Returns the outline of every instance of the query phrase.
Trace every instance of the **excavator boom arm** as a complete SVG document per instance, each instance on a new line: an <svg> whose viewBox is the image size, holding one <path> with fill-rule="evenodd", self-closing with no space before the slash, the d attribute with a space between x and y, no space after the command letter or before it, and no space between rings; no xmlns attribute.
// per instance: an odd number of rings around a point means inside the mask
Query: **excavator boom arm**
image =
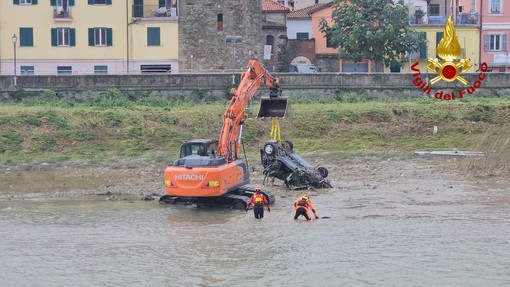
<svg viewBox="0 0 510 287"><path fill-rule="evenodd" d="M261 84L263 83L270 89L272 93L280 89L278 80L269 74L269 73L257 60L250 60L247 66L247 70L241 74L241 81L237 88L232 88L231 91L232 98L223 116L223 126L220 135L218 146L217 154L225 157L229 162L237 159L240 152L240 146L237 142L241 133L242 123L247 117L245 111Z"/></svg>

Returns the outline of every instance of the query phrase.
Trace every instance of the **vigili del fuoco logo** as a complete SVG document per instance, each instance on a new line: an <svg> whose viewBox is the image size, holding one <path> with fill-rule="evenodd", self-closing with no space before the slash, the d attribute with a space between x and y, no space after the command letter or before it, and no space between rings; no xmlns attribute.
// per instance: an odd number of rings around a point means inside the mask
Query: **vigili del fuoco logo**
<svg viewBox="0 0 510 287"><path fill-rule="evenodd" d="M456 31L451 17L448 17L444 30L443 36L437 47L437 54L442 60L435 58L428 58L428 62L427 69L432 72L439 74L430 80L430 85L425 81L420 77L421 73L417 67L420 62L415 62L412 66L414 80L413 81L414 85L426 93L430 95L432 90L431 85L441 80L448 82L458 81L468 87L460 89L456 91L454 90L450 93L439 91L434 94L434 98L445 100L454 100L456 96L460 98L467 94L473 94L481 85L486 76L487 66L486 62L482 63L478 77L470 86L467 80L459 74L471 68L470 59L468 58L461 59L461 48L458 40Z"/></svg>

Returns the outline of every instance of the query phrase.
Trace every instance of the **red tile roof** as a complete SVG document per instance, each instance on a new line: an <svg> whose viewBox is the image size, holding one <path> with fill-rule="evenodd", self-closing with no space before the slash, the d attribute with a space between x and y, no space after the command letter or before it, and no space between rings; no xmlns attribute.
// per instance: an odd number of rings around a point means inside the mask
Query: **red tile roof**
<svg viewBox="0 0 510 287"><path fill-rule="evenodd" d="M280 4L273 0L262 0L262 10L267 12L268 11L275 11L288 12L289 10L290 9L281 4Z"/></svg>
<svg viewBox="0 0 510 287"><path fill-rule="evenodd" d="M321 9L324 5L324 7L329 6L333 3L331 2L327 3L318 3L308 7L291 12L287 15L287 18L310 18L312 17L312 13L310 12L314 12Z"/></svg>
<svg viewBox="0 0 510 287"><path fill-rule="evenodd" d="M288 18L311 18L311 16L308 12L325 4L323 3L318 3L311 6L297 10L292 12L287 15Z"/></svg>

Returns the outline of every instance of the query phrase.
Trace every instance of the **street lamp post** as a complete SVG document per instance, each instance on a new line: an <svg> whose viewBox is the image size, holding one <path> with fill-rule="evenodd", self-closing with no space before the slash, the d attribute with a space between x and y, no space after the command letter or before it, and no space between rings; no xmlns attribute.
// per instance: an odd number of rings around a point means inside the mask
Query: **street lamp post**
<svg viewBox="0 0 510 287"><path fill-rule="evenodd" d="M235 77L234 73L235 69L235 44L238 43L242 42L242 37L240 36L235 36L227 35L225 40L227 44L228 43L232 43L232 84L234 87L235 83Z"/></svg>
<svg viewBox="0 0 510 287"><path fill-rule="evenodd" d="M16 61L16 50L17 38L16 34L13 34L12 39L13 46L14 52L13 56L14 70L14 86L16 89L17 85L17 71L16 73L17 68Z"/></svg>

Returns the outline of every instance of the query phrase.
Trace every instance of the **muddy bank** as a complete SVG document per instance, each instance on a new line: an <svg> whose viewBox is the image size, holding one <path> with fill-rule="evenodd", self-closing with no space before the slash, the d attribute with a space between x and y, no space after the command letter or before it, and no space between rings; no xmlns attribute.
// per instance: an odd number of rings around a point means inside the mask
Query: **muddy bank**
<svg viewBox="0 0 510 287"><path fill-rule="evenodd" d="M103 196L107 199L137 198L142 199L158 199L163 193L163 173L166 163L140 159L131 159L99 163L79 162L45 163L9 165L1 166L0 183L0 200L47 198L63 198L87 195ZM300 191L286 189L278 179L274 185L265 187L275 192L277 199L292 198L306 191L312 196L323 193L371 189L379 191L393 191L408 192L412 190L445 190L483 184L487 184L510 189L510 180L502 177L492 177L471 179L458 173L459 158L420 156L405 156L387 157L360 157L320 159L310 156L306 157L312 165L320 165L328 168L333 189ZM263 180L262 167L254 160L250 161L255 170L251 175L251 184L261 184Z"/></svg>

